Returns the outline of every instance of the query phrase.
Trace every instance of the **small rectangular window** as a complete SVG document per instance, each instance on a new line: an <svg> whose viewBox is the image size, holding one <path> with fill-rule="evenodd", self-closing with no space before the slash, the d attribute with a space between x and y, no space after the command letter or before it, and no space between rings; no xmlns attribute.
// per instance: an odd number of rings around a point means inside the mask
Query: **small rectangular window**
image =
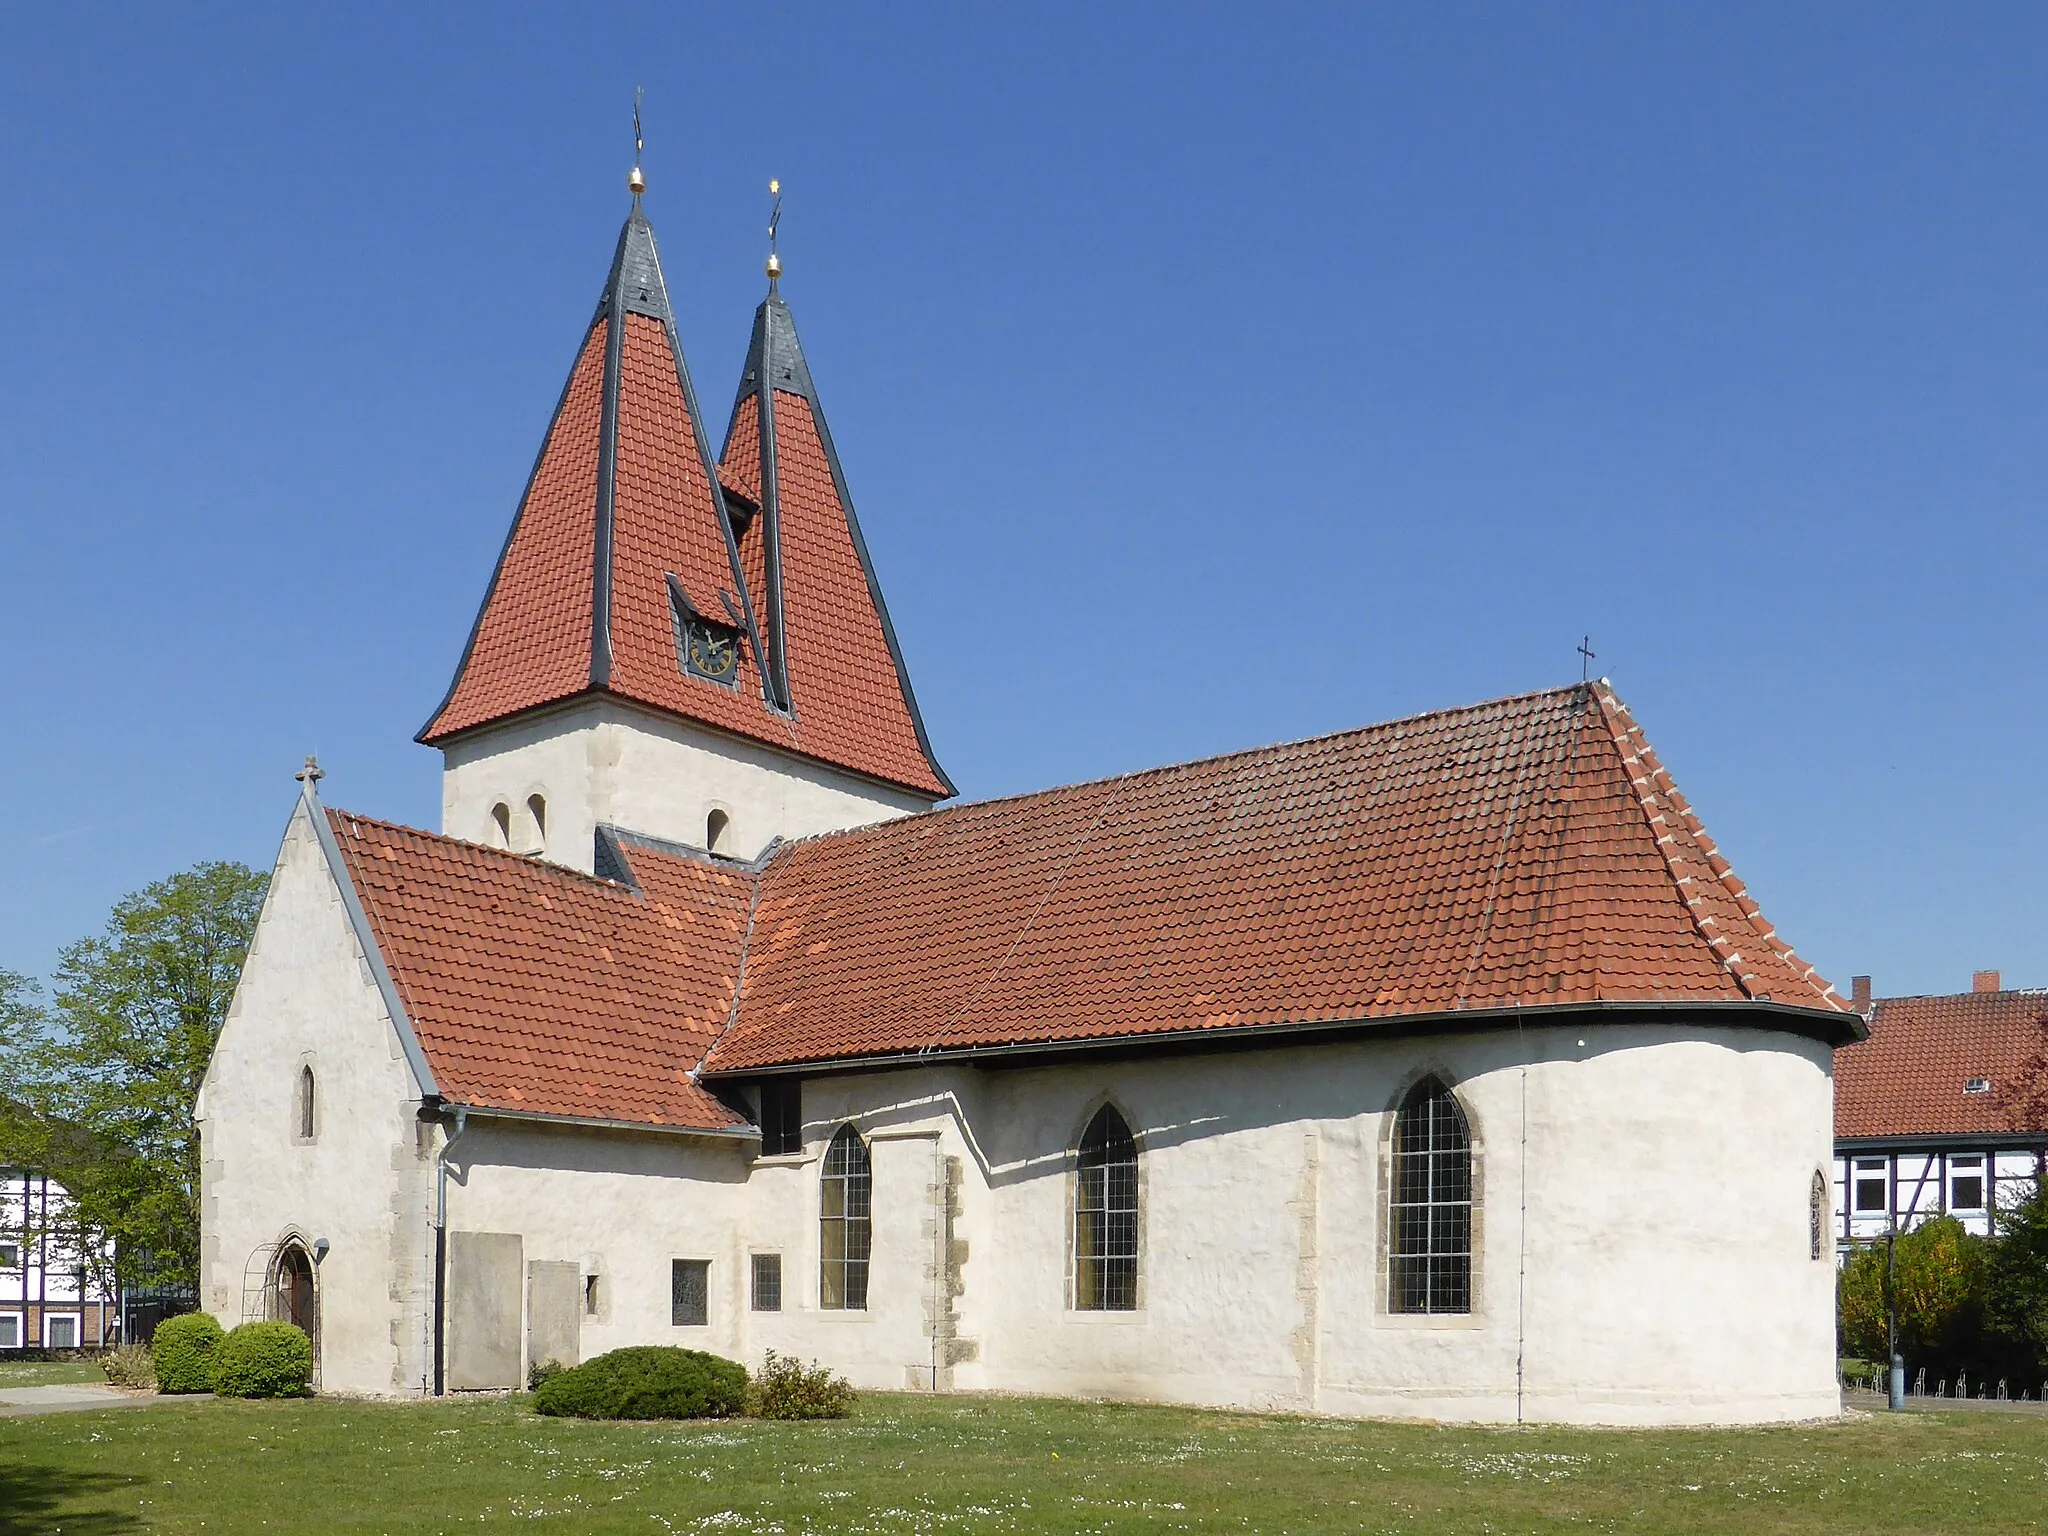
<svg viewBox="0 0 2048 1536"><path fill-rule="evenodd" d="M699 1327L708 1325L708 1279L709 1261L680 1259L672 1261L672 1325L679 1327Z"/></svg>
<svg viewBox="0 0 2048 1536"><path fill-rule="evenodd" d="M763 1312L779 1312L782 1308L782 1289L781 1256L777 1254L754 1254L752 1258L751 1293L751 1310Z"/></svg>
<svg viewBox="0 0 2048 1536"><path fill-rule="evenodd" d="M11 1244L0 1244L0 1270L11 1270L19 1267L21 1262L20 1250L18 1246Z"/></svg>
<svg viewBox="0 0 2048 1536"><path fill-rule="evenodd" d="M19 1349L23 1342L22 1317L20 1313L0 1313L0 1349Z"/></svg>
<svg viewBox="0 0 2048 1536"><path fill-rule="evenodd" d="M1888 1169L1887 1160L1880 1158L1856 1159L1855 1166L1853 1209L1857 1214L1884 1213L1889 1207Z"/></svg>
<svg viewBox="0 0 2048 1536"><path fill-rule="evenodd" d="M761 1108L762 1156L794 1155L803 1152L803 1136L800 1080L793 1078L767 1080L761 1086Z"/></svg>
<svg viewBox="0 0 2048 1536"><path fill-rule="evenodd" d="M586 1315L596 1316L599 1310L599 1276L594 1273L584 1276L584 1300Z"/></svg>
<svg viewBox="0 0 2048 1536"><path fill-rule="evenodd" d="M1985 1207L1985 1181L1983 1173L1983 1160L1981 1156L1950 1158L1950 1209L1958 1211L1980 1211Z"/></svg>
<svg viewBox="0 0 2048 1536"><path fill-rule="evenodd" d="M79 1318L75 1315L49 1315L45 1320L45 1347L51 1349L69 1350L79 1348Z"/></svg>

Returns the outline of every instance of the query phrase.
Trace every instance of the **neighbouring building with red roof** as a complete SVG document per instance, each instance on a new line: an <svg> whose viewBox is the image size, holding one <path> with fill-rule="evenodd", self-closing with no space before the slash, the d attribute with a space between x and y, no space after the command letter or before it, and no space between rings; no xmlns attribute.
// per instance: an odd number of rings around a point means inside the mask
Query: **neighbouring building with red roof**
<svg viewBox="0 0 2048 1536"><path fill-rule="evenodd" d="M313 1330L325 1390L416 1394L519 1386L532 1366L650 1342L818 1359L867 1388L1014 1390L1483 1421L1685 1422L1794 1420L1836 1412L1829 1184L1833 1054L1863 1023L1771 928L1607 684L1571 686L1011 799L959 805L932 749L775 266L717 452L685 366L653 235L636 201L451 686L419 736L445 755L440 835L324 806L310 762L202 1098L204 1304L224 1321L289 1315Z"/></svg>
<svg viewBox="0 0 2048 1536"><path fill-rule="evenodd" d="M1834 1214L1836 1242L1844 1251L1941 1215L1952 1215L1980 1236L1994 1232L1998 1212L2031 1195L2048 1166L2048 989L2005 989L1998 971L1979 971L1970 993L1872 999L1869 977L1854 978L1854 1005L1868 1017L1869 1039L1843 1049L1836 1056Z"/></svg>

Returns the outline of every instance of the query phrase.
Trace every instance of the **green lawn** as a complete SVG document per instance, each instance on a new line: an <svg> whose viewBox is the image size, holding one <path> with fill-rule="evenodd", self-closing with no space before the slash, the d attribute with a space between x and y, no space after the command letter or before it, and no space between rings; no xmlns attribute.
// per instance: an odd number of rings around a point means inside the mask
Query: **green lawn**
<svg viewBox="0 0 2048 1536"><path fill-rule="evenodd" d="M0 1361L0 1389L53 1384L90 1383L105 1384L108 1378L98 1365L92 1361L46 1362Z"/></svg>
<svg viewBox="0 0 2048 1536"><path fill-rule="evenodd" d="M2021 1531L2048 1525L2048 1419L1990 1414L1870 1416L1835 1425L1754 1431L1629 1432L1443 1429L1036 1401L869 1396L848 1423L619 1425L538 1419L517 1399L442 1405L190 1402L0 1422L0 1532L387 1532L412 1536L480 1529L552 1532L733 1533L1563 1531Z"/></svg>

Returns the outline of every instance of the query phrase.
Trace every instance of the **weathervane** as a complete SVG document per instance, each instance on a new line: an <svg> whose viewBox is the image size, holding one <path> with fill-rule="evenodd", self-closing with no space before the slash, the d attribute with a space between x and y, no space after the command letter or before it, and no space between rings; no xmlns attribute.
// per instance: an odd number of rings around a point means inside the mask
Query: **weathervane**
<svg viewBox="0 0 2048 1536"><path fill-rule="evenodd" d="M1597 655L1590 647L1590 635L1582 636L1581 645L1576 649L1582 658L1582 683L1589 680L1590 663Z"/></svg>
<svg viewBox="0 0 2048 1536"><path fill-rule="evenodd" d="M781 195L779 179L771 179L769 186L773 204L767 232L770 249L765 268L766 274L773 284L779 278L782 269L777 250L777 244L781 206Z"/></svg>
<svg viewBox="0 0 2048 1536"><path fill-rule="evenodd" d="M643 91L641 87L636 87L633 115L633 122L635 145L634 162L627 184L636 201L645 190L646 182L640 164L644 143L642 132L640 107Z"/></svg>

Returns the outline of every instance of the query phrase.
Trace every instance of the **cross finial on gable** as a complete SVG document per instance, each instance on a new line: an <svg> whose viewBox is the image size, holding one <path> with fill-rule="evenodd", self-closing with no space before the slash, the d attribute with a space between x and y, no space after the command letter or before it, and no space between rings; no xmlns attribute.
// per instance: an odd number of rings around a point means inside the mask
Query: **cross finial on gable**
<svg viewBox="0 0 2048 1536"><path fill-rule="evenodd" d="M314 755L308 754L303 768L295 774L295 779L300 782L312 786L325 776L320 768Z"/></svg>
<svg viewBox="0 0 2048 1536"><path fill-rule="evenodd" d="M1589 680L1590 662L1596 658L1597 653L1590 648L1590 635L1582 636L1581 645L1575 649L1582 658L1582 683Z"/></svg>

